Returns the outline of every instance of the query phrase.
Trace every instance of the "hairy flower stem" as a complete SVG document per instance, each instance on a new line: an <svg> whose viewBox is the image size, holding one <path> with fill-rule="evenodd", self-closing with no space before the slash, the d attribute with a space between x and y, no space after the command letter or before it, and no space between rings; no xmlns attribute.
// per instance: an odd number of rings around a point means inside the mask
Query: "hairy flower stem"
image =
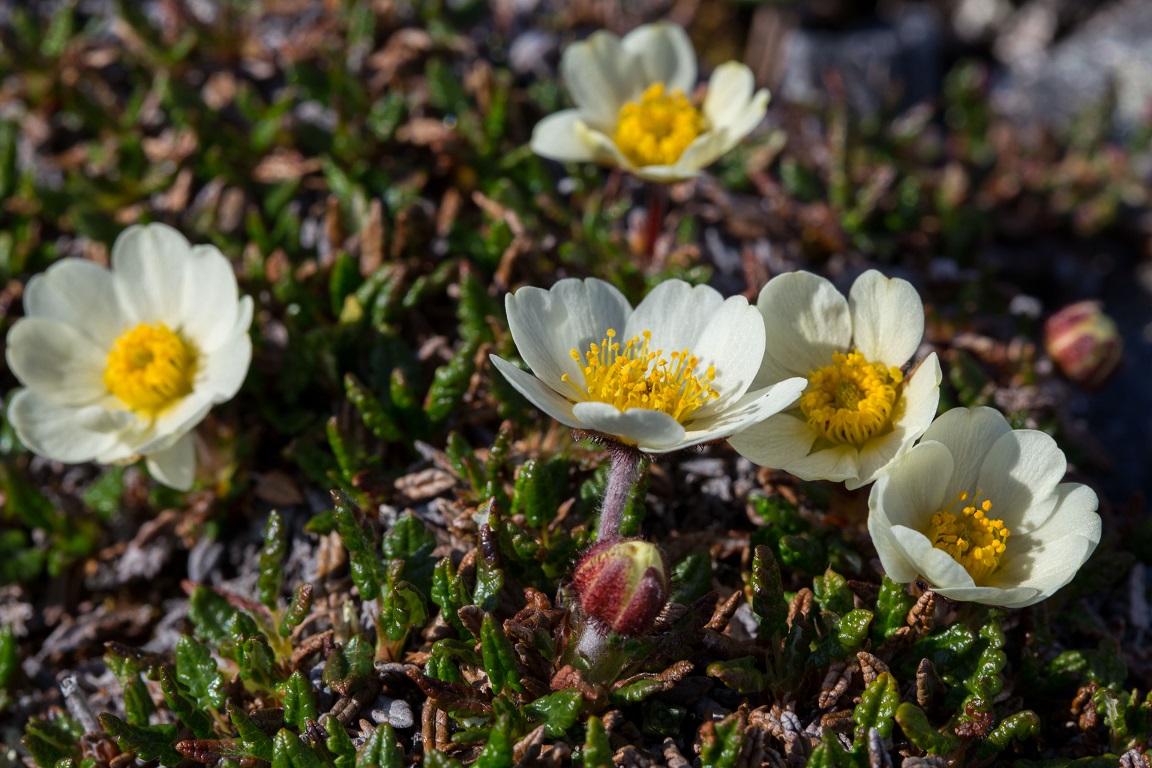
<svg viewBox="0 0 1152 768"><path fill-rule="evenodd" d="M643 458L641 452L634 447L622 445L614 445L609 449L612 460L597 533L597 542L613 540L621 537L620 529L623 521L624 510L642 472Z"/></svg>

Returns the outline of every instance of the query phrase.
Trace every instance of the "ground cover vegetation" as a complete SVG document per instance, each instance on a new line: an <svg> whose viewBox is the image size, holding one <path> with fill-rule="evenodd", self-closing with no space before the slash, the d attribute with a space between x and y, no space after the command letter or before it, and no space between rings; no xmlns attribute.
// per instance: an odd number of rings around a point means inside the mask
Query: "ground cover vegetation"
<svg viewBox="0 0 1152 768"><path fill-rule="evenodd" d="M1117 328L1090 303L1054 314L1105 269L1133 275L1148 247L1145 133L1109 138L1106 104L1060 137L998 119L987 106L987 68L975 61L955 66L938 101L861 117L849 112L830 77L827 106L771 105L729 57L740 46L748 7L715 1L624 10L598 3L402 2L82 4L6 8L0 28L0 302L6 359L0 457L0 764L61 768L143 765L338 768L410 765L751 766L1146 765L1152 718L1145 567L1152 540L1142 497L1110 481L1109 466L1139 446L1107 443L1078 415L1084 389L1103 386L1121 358ZM591 98L560 51L609 52L627 107ZM514 42L537 32L557 35L558 49L527 61ZM1039 243L1071 243L1072 289ZM675 126L665 144L646 141L653 114ZM634 64L671 69L666 83L639 82ZM697 81L731 99L697 95Z"/></svg>

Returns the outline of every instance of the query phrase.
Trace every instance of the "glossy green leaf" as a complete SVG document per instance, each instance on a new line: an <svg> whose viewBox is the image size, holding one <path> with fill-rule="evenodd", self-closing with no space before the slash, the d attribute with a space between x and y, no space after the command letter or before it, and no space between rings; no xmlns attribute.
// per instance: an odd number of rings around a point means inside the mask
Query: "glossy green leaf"
<svg viewBox="0 0 1152 768"><path fill-rule="evenodd" d="M544 721L546 735L550 738L561 738L576 722L583 704L583 697L578 689L568 688L539 698L525 706L525 712L531 719Z"/></svg>
<svg viewBox="0 0 1152 768"><path fill-rule="evenodd" d="M258 587L260 602L271 610L276 610L278 603L283 574L283 563L287 545L287 535L281 515L275 510L271 510L265 529L263 543L260 552L259 563Z"/></svg>
<svg viewBox="0 0 1152 768"><path fill-rule="evenodd" d="M220 708L224 702L224 678L208 648L191 637L184 635L178 639L175 654L176 665L175 670L177 680L187 688L189 693L201 707Z"/></svg>
<svg viewBox="0 0 1152 768"><path fill-rule="evenodd" d="M105 713L98 716L99 722L106 732L114 738L121 750L134 752L138 759L146 761L157 760L164 766L175 766L184 759L174 748L173 743L179 733L179 726L175 724L155 725L135 725L127 723L113 715Z"/></svg>

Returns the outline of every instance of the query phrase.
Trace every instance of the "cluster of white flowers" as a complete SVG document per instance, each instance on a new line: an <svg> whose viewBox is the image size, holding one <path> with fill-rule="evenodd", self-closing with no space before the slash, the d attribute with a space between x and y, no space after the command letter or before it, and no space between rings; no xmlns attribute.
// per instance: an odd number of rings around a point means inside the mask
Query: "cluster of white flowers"
<svg viewBox="0 0 1152 768"><path fill-rule="evenodd" d="M634 310L620 292L603 280L561 280L549 291L526 286L505 298L510 328L516 347L533 374L493 355L494 366L534 405L564 424L645 453L660 454L728 437L736 450L758 464L782 469L808 480L842 481L851 489L875 482L869 500L869 528L887 575L904 583L922 578L945 597L1016 607L1040 601L1067 583L1092 552L1101 537L1096 495L1083 484L1058 484L1066 470L1064 456L1049 436L1032 430L1011 430L1003 416L991 409L955 409L936 419L942 370L934 352L912 366L924 329L923 303L910 283L868 270L855 281L846 300L826 279L802 271L769 280L753 308L742 297L724 299L713 289L672 280L659 284Z"/></svg>

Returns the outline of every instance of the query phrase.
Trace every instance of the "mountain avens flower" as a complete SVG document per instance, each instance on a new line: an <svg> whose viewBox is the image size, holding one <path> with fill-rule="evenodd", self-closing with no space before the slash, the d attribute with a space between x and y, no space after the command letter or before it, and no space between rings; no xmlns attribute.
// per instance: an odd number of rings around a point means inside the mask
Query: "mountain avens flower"
<svg viewBox="0 0 1152 768"><path fill-rule="evenodd" d="M887 576L901 583L923 578L935 592L951 599L1015 608L1040 602L1068 583L1094 550L1102 534L1096 494L1083 484L1060 482L1066 471L1066 458L1049 435L1033 430L1012 430L1002 414L990 408L952 409L932 423L919 444L896 460L870 491L868 527Z"/></svg>
<svg viewBox="0 0 1152 768"><path fill-rule="evenodd" d="M697 78L697 60L685 30L668 22L641 26L621 39L603 30L566 49L561 60L561 74L576 107L544 118L534 129L530 147L539 155L561 161L593 161L622 168L648 181L671 182L690 178L730 149L755 128L765 114L769 96L766 90L754 91L754 78L748 67L735 61L716 67L701 105L692 100Z"/></svg>
<svg viewBox="0 0 1152 768"><path fill-rule="evenodd" d="M251 358L250 326L253 308L251 297L240 297L230 262L213 246L192 247L181 234L161 223L128 228L113 245L111 270L83 259L63 259L29 281L24 296L25 317L15 322L7 338L7 364L25 387L13 392L7 416L24 444L35 453L62 462L122 463L144 455L150 472L162 483L184 491L191 486L196 466L191 431L215 404L232 398L242 384Z"/></svg>
<svg viewBox="0 0 1152 768"><path fill-rule="evenodd" d="M795 406L733 436L730 442L742 455L761 465L785 470L805 480L843 481L850 490L873 482L895 456L908 449L930 424L938 405L941 371L936 354L930 354L910 376L902 371L919 346L925 324L921 300L911 283L868 270L854 282L847 300L824 278L805 272L786 273L770 280L760 294L757 306L762 316L768 342L754 388L802 375L809 385Z"/></svg>
<svg viewBox="0 0 1152 768"><path fill-rule="evenodd" d="M493 355L493 365L533 404L566 426L594 433L646 453L664 453L726 437L793 404L806 382L794 377L749 392L764 349L764 325L757 311L741 297L724 298L712 288L669 279L654 288L634 310L619 290L599 279L564 279L548 290L526 286L505 298L510 329L520 355L532 370L532 375Z"/></svg>

